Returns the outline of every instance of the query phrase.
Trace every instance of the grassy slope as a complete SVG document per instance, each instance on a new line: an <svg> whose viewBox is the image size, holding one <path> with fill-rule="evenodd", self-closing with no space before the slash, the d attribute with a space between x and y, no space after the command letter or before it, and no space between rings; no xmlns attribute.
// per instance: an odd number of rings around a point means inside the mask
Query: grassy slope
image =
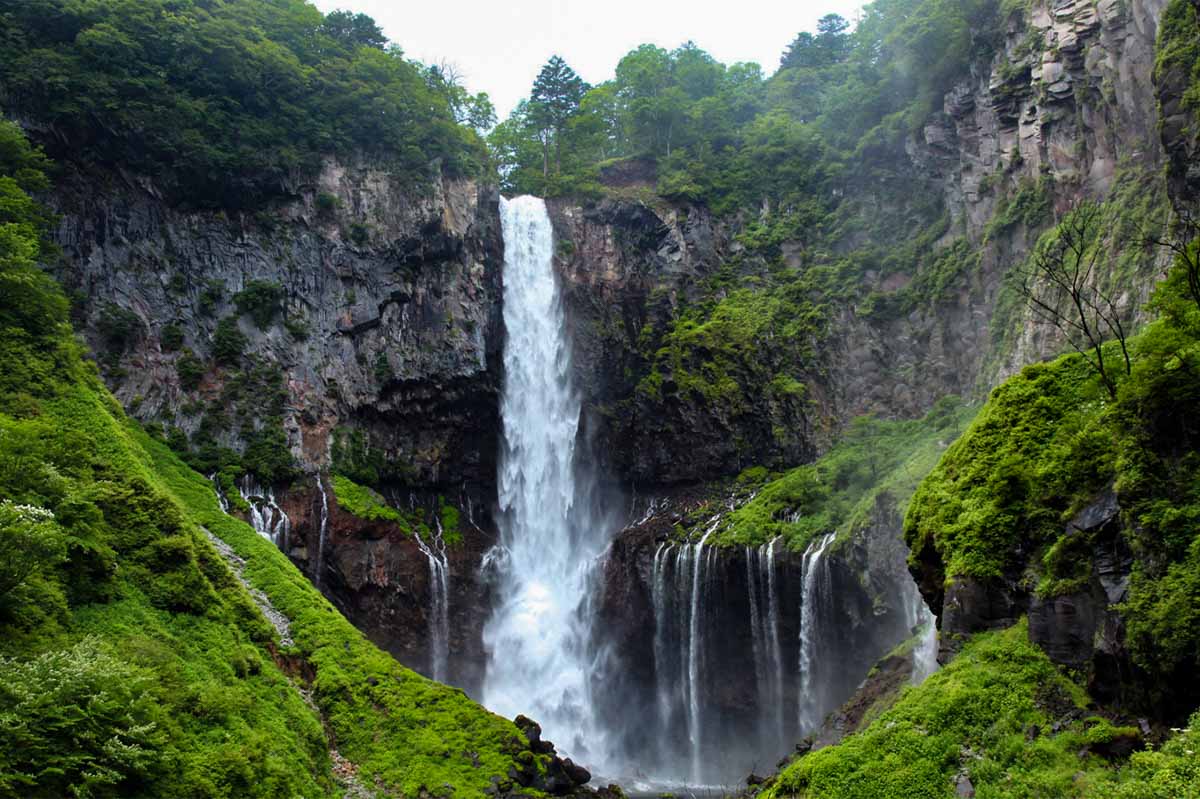
<svg viewBox="0 0 1200 799"><path fill-rule="evenodd" d="M953 662L919 686L907 689L894 706L859 733L834 746L804 756L784 770L776 783L760 795L765 799L804 797L811 799L907 799L954 797L956 776L966 773L981 799L1029 797L1195 797L1200 794L1200 762L1193 753L1200 742L1200 715L1193 718L1191 730L1174 738L1161 752L1139 752L1120 770L1090 750L1127 731L1086 713L1086 698L1080 689L1058 672L1041 651L1029 643L1024 622L1008 630L977 636ZM1054 721L1065 716L1072 720L1055 728Z"/></svg>
<svg viewBox="0 0 1200 799"><path fill-rule="evenodd" d="M428 681L400 665L365 639L305 579L283 554L244 523L221 512L211 484L125 415L72 335L61 290L35 264L53 252L42 239L47 222L25 191L44 186L41 161L11 124L0 123L0 741L0 796L322 797L341 794L331 774L331 745L359 767L361 781L392 794L478 796L515 766L539 764L516 727L468 700L461 691ZM209 540L208 532L224 540L246 563L243 576L289 619L292 643L283 642ZM299 689L311 689L311 706Z"/></svg>
<svg viewBox="0 0 1200 799"><path fill-rule="evenodd" d="M57 636L29 633L10 639L7 654L27 655L66 646L83 636L98 636L111 650L149 672L159 686L162 721L172 732L166 748L181 759L172 778L195 788L195 795L232 796L327 795L331 788L327 745L318 720L271 659L278 642L200 531L204 527L231 545L247 562L246 575L291 621L295 646L282 650L284 660L300 659L312 670L313 696L341 752L370 774L407 793L449 785L470 796L488 787L491 775L504 775L524 743L515 727L469 701L460 691L433 683L400 666L356 631L269 542L256 535L248 525L221 512L209 481L183 465L167 447L127 420L96 378L79 365L53 398L41 401L34 435L49 447L85 445L71 457L89 456L94 465L126 481L140 481L139 493L181 514L181 540L197 571L176 569L174 574L151 573L118 581L114 600L67 607ZM193 613L155 607L156 590L175 591L158 583L177 578L182 589L195 593ZM0 415L0 429L29 428L29 424ZM116 559L118 574L127 570L118 544Z"/></svg>

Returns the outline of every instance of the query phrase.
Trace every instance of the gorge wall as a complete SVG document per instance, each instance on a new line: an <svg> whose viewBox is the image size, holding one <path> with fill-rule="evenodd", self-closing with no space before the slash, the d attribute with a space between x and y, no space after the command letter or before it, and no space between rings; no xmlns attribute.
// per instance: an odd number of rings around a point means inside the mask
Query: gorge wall
<svg viewBox="0 0 1200 799"><path fill-rule="evenodd" d="M1063 342L1013 307L1006 277L1055 217L1080 199L1139 198L1139 214L1156 215L1165 208L1152 69L1159 0L1048 1L1010 17L1002 50L960 80L896 158L891 184L846 184L849 215L933 230L923 256L895 267L877 257L889 245L860 225L821 253L799 239L763 249L746 240L753 214L716 217L705 207L650 198L654 167L634 161L608 175L608 199L549 203L583 413L581 433L607 475L636 500L604 561L598 613L609 636L594 645L610 659L607 711L629 754L659 747L662 729L619 718L622 702L655 707L660 677L679 666L653 657L655 567L696 487L732 477L750 466L779 470L813 460L856 415L913 418L947 393L979 398L1000 377L1062 348ZM77 166L51 200L62 221L56 237L66 257L62 281L78 297L77 318L110 386L132 415L193 449L247 448L278 427L302 474L278 500L292 522L287 553L359 628L410 666L432 672L436 577L413 518L431 528L445 506L455 508L461 542L447 544L449 681L477 693L485 664L482 631L492 599L484 557L494 542L502 344L502 248L495 188L436 176L424 190L397 183L384 163L328 161L315 184L293 186L291 198L249 215L190 210L161 201L151 179ZM842 659L821 715L847 697L872 663L911 633L914 621L898 510L883 504L874 521L829 551L830 581L844 611L828 649ZM716 357L676 322L685 310L729 298L721 277L801 276L863 252L846 281L850 287L809 299L816 320L798 336L757 335L725 371L737 390L712 397L688 381ZM698 678L725 735L751 740L768 698L729 677L754 673L751 553L731 548L704 553L711 578L708 627L726 631ZM806 552L779 552L772 566L779 593L780 657L797 680ZM367 521L345 510L333 495L328 473L347 464L375 475L369 486L413 519ZM1140 250L1115 260L1109 273L1128 318L1137 320L1160 260ZM905 198L919 193L938 198L934 219L912 217ZM240 355L220 354L231 325L244 339ZM252 289L274 286L258 323ZM799 705L797 683L783 681L784 704ZM694 754L656 749L662 763Z"/></svg>

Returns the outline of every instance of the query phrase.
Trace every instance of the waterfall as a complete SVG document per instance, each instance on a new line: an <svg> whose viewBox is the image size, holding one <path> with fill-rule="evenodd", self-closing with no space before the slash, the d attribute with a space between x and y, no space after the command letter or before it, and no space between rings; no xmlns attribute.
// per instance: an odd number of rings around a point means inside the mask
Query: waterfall
<svg viewBox="0 0 1200 799"><path fill-rule="evenodd" d="M688 720L689 739L691 746L691 778L697 783L701 783L702 767L702 736L703 726L701 697L702 659L705 652L704 639L705 627L702 622L702 616L707 604L701 602L701 588L705 583L707 561L704 546L716 525L715 521L695 545L691 558L692 569L687 662Z"/></svg>
<svg viewBox="0 0 1200 799"><path fill-rule="evenodd" d="M314 578L315 587L320 587L323 575L323 555L325 547L328 519L328 497L319 474L317 475L317 484L321 499L321 505L319 531Z"/></svg>
<svg viewBox="0 0 1200 799"><path fill-rule="evenodd" d="M439 682L446 682L448 678L449 634L449 592L448 581L449 567L440 519L435 518L436 534L430 545L425 542L418 531L413 531L421 552L427 557L430 573L430 585L431 605L429 613L430 659L429 677Z"/></svg>
<svg viewBox="0 0 1200 799"><path fill-rule="evenodd" d="M705 689L709 682L707 659L712 648L709 634L711 626L709 589L720 548L707 546L708 539L715 532L720 514L709 523L700 539L693 543L661 543L656 550L651 567L651 597L655 622L653 642L656 715L654 719L659 738L658 767L674 778L686 778L693 785L701 784L713 771L708 767L705 732Z"/></svg>
<svg viewBox="0 0 1200 799"><path fill-rule="evenodd" d="M912 654L913 662L913 682L918 684L937 670L938 666L937 660L938 644L935 618L923 600L919 591L913 584L907 608L908 621L910 630L914 630L919 637Z"/></svg>
<svg viewBox="0 0 1200 799"><path fill-rule="evenodd" d="M836 535L830 532L819 541L813 541L806 550L802 563L802 593L801 621L799 721L801 733L811 733L820 724L824 706L823 697L818 694L818 681L813 677L816 664L815 652L820 643L820 626L823 619L827 617L832 605L831 586L828 563L822 557Z"/></svg>
<svg viewBox="0 0 1200 799"><path fill-rule="evenodd" d="M656 674L655 691L659 729L664 730L669 729L672 705L672 685L662 677L667 667L668 654L667 583L667 570L671 545L665 541L657 548L652 565L652 575L651 588L655 627L653 650Z"/></svg>
<svg viewBox="0 0 1200 799"><path fill-rule="evenodd" d="M265 490L256 483L251 475L247 474L243 478L239 489L243 497L250 505L250 523L257 533L271 541L279 548L285 548L290 530L290 519L277 503L272 489L268 487Z"/></svg>
<svg viewBox="0 0 1200 799"><path fill-rule="evenodd" d="M215 473L209 475L209 479L213 484L220 509L223 513L229 514L230 506L228 500L224 493Z"/></svg>
<svg viewBox="0 0 1200 799"><path fill-rule="evenodd" d="M591 495L594 485L576 476L575 447L581 405L573 385L563 306L553 270L553 235L544 200L520 197L500 203L504 251L505 376L501 402L503 441L498 470L500 544L504 552L488 558L496 584L496 601L483 633L488 659L483 691L484 705L505 716L526 713L540 722L546 736L568 754L594 767L603 767L607 746L591 700L589 646L591 624L586 601L593 569L606 542L608 530L588 515L583 499Z"/></svg>
<svg viewBox="0 0 1200 799"><path fill-rule="evenodd" d="M759 732L763 740L784 741L786 734L784 716L784 683L783 660L779 632L779 599L776 586L775 565L776 544L781 540L777 537L757 548L745 547L750 607L750 623L752 635L758 705L759 711L763 716L764 728Z"/></svg>

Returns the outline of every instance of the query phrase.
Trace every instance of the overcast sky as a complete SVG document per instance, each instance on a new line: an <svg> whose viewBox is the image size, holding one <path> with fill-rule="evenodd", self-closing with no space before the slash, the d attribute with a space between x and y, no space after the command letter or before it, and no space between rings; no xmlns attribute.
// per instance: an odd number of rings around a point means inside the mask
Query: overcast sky
<svg viewBox="0 0 1200 799"><path fill-rule="evenodd" d="M454 63L471 92L488 91L502 120L528 92L540 68L551 55L560 54L587 82L595 84L611 78L618 59L638 45L647 42L671 49L690 39L724 63L755 61L769 74L774 71L783 50L800 30L814 30L817 19L828 13L838 13L852 21L863 0L592 0L408 0L314 0L324 13L338 8L369 14L379 23L388 37L403 48L407 56L429 63Z"/></svg>

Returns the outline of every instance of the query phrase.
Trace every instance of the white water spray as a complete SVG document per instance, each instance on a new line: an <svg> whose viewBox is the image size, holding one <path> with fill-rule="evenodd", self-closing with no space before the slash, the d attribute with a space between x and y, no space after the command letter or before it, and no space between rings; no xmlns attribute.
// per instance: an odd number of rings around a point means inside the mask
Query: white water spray
<svg viewBox="0 0 1200 799"><path fill-rule="evenodd" d="M575 484L575 444L581 405L572 383L564 313L552 266L553 238L545 202L532 196L500 201L505 248L504 315L507 338L504 356L505 380L501 405L504 439L498 474L502 553L487 559L497 578L497 601L483 634L489 657L483 693L485 706L505 716L525 713L541 722L545 736L568 754L596 768L605 766L605 737L596 720L590 689L589 630L586 601L591 572L607 538L603 525L585 517L576 499L587 495L590 486Z"/></svg>
<svg viewBox="0 0 1200 799"><path fill-rule="evenodd" d="M319 588L322 582L323 570L323 555L325 547L328 519L328 497L322 481L318 474L317 483L321 499L320 521L314 580L315 586Z"/></svg>
<svg viewBox="0 0 1200 799"><path fill-rule="evenodd" d="M290 519L277 503L272 488L264 489L257 484L250 475L245 475L239 487L242 496L250 505L250 523L257 533L271 541L279 548L286 549L290 526Z"/></svg>
<svg viewBox="0 0 1200 799"><path fill-rule="evenodd" d="M801 733L812 732L821 722L822 703L814 673L816 661L815 652L820 642L818 629L822 619L824 607L831 599L827 594L830 580L825 572L822 557L836 535L830 532L820 540L811 542L805 553L802 565L803 594L801 611L800 682L799 715Z"/></svg>
<svg viewBox="0 0 1200 799"><path fill-rule="evenodd" d="M449 638L449 566L440 519L435 518L436 534L432 541L427 544L422 538L419 532L414 531L417 543L422 552L427 558L430 571L430 588L431 606L429 612L430 658L430 677L439 682L446 682L448 678Z"/></svg>
<svg viewBox="0 0 1200 799"><path fill-rule="evenodd" d="M914 584L911 588L911 595L907 608L909 628L918 630L919 638L912 653L913 663L912 681L918 684L938 669L937 657L938 643L935 617L926 605L918 589Z"/></svg>

